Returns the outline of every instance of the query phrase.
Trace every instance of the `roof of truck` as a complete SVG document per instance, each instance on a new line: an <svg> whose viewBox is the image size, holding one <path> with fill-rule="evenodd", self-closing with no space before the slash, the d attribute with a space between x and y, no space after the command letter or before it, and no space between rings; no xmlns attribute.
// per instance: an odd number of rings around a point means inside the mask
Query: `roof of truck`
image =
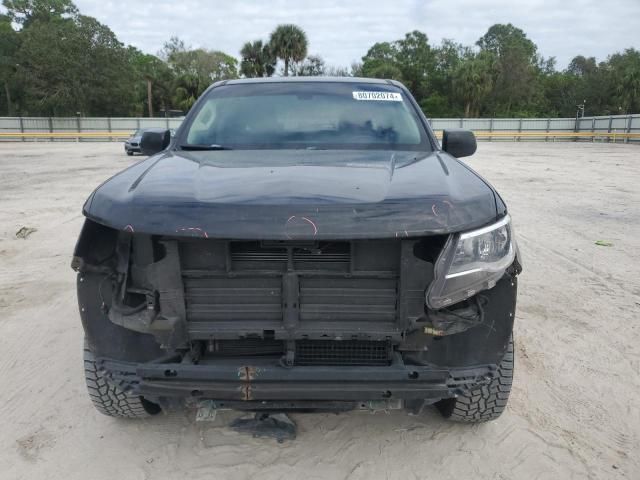
<svg viewBox="0 0 640 480"><path fill-rule="evenodd" d="M292 76L288 77L270 77L248 78L228 80L224 80L215 84L225 84L230 85L234 84L257 83L280 83L289 82L294 83L327 82L350 83L362 83L385 84L389 84L397 86L401 86L401 83L394 80L373 78L353 77L319 76Z"/></svg>

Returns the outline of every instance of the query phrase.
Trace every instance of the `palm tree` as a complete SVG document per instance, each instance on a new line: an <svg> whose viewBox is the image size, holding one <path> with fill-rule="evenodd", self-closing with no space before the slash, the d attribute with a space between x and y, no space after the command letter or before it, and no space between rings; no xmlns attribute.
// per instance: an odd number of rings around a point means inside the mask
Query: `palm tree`
<svg viewBox="0 0 640 480"><path fill-rule="evenodd" d="M453 82L454 91L464 104L464 117L470 117L479 116L481 106L483 102L492 90L493 86L492 65L489 55L480 54L463 62L454 73Z"/></svg>
<svg viewBox="0 0 640 480"><path fill-rule="evenodd" d="M624 70L618 74L618 78L616 78L616 92L625 113L632 113L640 104L640 56L638 56L638 61L636 65L630 64L625 66Z"/></svg>
<svg viewBox="0 0 640 480"><path fill-rule="evenodd" d="M285 63L284 75L288 76L290 62L300 62L306 57L308 44L305 32L297 26L289 24L279 25L271 34L269 44L273 53L277 58L281 58Z"/></svg>
<svg viewBox="0 0 640 480"><path fill-rule="evenodd" d="M199 78L195 75L186 73L176 78L173 101L174 105L185 112L189 110L200 94L200 83Z"/></svg>
<svg viewBox="0 0 640 480"><path fill-rule="evenodd" d="M169 86L171 74L166 64L162 60L152 55L144 54L134 49L132 53L134 57L140 77L138 77L146 83L148 113L149 117L153 117L154 94L160 93L161 103L164 104L167 96L166 92Z"/></svg>
<svg viewBox="0 0 640 480"><path fill-rule="evenodd" d="M260 40L252 42L246 42L240 51L242 58L240 68L240 73L249 78L270 76L274 73L277 60L276 56L272 52L269 44L265 44Z"/></svg>

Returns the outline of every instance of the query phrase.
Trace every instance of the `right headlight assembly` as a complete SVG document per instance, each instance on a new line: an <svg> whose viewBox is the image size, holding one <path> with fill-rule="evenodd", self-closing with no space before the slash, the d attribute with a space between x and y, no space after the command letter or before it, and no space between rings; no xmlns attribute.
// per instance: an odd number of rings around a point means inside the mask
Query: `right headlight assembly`
<svg viewBox="0 0 640 480"><path fill-rule="evenodd" d="M516 258L516 247L512 231L510 217L506 216L494 224L477 230L451 235L447 241L434 266L434 279L427 291L426 302L430 309L440 309L461 301L474 295L479 292L493 287Z"/></svg>

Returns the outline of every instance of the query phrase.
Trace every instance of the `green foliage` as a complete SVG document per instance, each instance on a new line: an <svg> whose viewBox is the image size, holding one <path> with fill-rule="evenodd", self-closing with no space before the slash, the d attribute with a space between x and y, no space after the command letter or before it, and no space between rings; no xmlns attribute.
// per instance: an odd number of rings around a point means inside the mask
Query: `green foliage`
<svg viewBox="0 0 640 480"><path fill-rule="evenodd" d="M537 48L535 44L527 38L525 32L511 24L496 24L488 29L486 34L479 39L476 43L481 50L489 52L499 57L507 56L513 54L513 50L517 50L518 54L524 59L529 62L534 62L537 54Z"/></svg>
<svg viewBox="0 0 640 480"><path fill-rule="evenodd" d="M288 24L284 25L279 25L271 34L269 42L271 50L276 56L284 61L284 75L288 77L289 71L289 66L291 62L299 62L303 61L307 54L308 41L305 32L295 25Z"/></svg>
<svg viewBox="0 0 640 480"><path fill-rule="evenodd" d="M267 77L275 74L277 59L284 61L283 75L316 75L359 76L400 80L409 88L427 115L433 117L484 116L508 117L549 116L573 117L578 104L585 104L586 115L640 113L640 51L629 48L598 63L594 57L577 55L564 71L557 71L554 58L542 59L536 46L522 30L510 24L493 24L472 48L446 39L438 45L431 45L425 32L413 31L396 40L374 43L361 61L346 68L327 66L320 55L307 55L308 44L305 32L295 25L280 25L271 33L268 43L261 40L245 43L240 52L241 61L216 49L192 48L176 37L169 39L156 57L121 44L110 29L93 18L82 15L71 0L2 0L7 14L0 14L0 115L155 115L170 109L188 110L209 85L219 80L243 77Z"/></svg>
<svg viewBox="0 0 640 480"><path fill-rule="evenodd" d="M62 18L72 18L77 16L79 12L76 6L69 0L3 0L3 6L7 9L9 18L24 27L28 27L31 23L37 20L46 22Z"/></svg>
<svg viewBox="0 0 640 480"><path fill-rule="evenodd" d="M306 59L298 64L293 65L293 74L297 76L320 76L325 75L325 69L326 69L324 60L318 55L309 55Z"/></svg>
<svg viewBox="0 0 640 480"><path fill-rule="evenodd" d="M463 106L459 99L454 93L454 81L455 73L465 59L471 57L472 53L471 49L448 39L444 39L440 46L433 49L435 63L430 74L430 88L426 95L426 100L420 102L425 112L429 112L430 115L440 117L458 117L463 115Z"/></svg>
<svg viewBox="0 0 640 480"><path fill-rule="evenodd" d="M428 112L435 117L456 117L461 116L457 111L458 115L449 113L451 110L449 98L437 93L433 93L420 101L420 107L424 112Z"/></svg>
<svg viewBox="0 0 640 480"><path fill-rule="evenodd" d="M608 63L610 68L610 72L615 94L614 99L618 107L619 113L631 113L640 111L640 51L631 48L626 50L621 54L616 54L610 57Z"/></svg>
<svg viewBox="0 0 640 480"><path fill-rule="evenodd" d="M435 55L428 43L428 38L426 34L418 31L413 31L406 34L405 38L396 42L397 56L397 68L399 69L407 87L419 97L423 97L428 95L431 85L431 78L430 73L434 70L435 60Z"/></svg>
<svg viewBox="0 0 640 480"><path fill-rule="evenodd" d="M537 48L533 42L527 38L524 32L510 24L504 25L498 24L490 27L486 34L477 41L481 53L491 57L494 65L492 79L484 79L491 82L491 90L486 100L482 99L484 106L483 113L496 116L522 116L535 102L535 97L540 88L538 84L540 63L545 62L537 56ZM476 110L476 115L480 114L480 110Z"/></svg>
<svg viewBox="0 0 640 480"><path fill-rule="evenodd" d="M203 91L212 83L219 80L234 78L238 77L238 61L234 58L222 52L214 50L198 49L191 49L186 47L182 41L176 38L172 38L165 46L164 51L167 63L177 76L184 75L191 75L195 77L201 85Z"/></svg>
<svg viewBox="0 0 640 480"><path fill-rule="evenodd" d="M162 54L175 77L173 88L173 102L177 108L185 111L189 110L197 98L214 82L238 77L238 63L236 59L220 51L201 49L190 49L179 39L175 37L165 44Z"/></svg>
<svg viewBox="0 0 640 480"><path fill-rule="evenodd" d="M464 107L464 117L479 117L480 109L493 90L493 84L496 73L496 59L493 54L486 52L480 52L479 54L471 55L458 65L453 74L453 91L457 98L462 100Z"/></svg>
<svg viewBox="0 0 640 480"><path fill-rule="evenodd" d="M187 73L177 76L174 86L174 94L173 101L177 108L184 111L188 111L195 102L200 94L202 87L200 81L197 76Z"/></svg>
<svg viewBox="0 0 640 480"><path fill-rule="evenodd" d="M556 71L554 58L544 59L539 55L537 47L522 30L510 24L495 24L476 43L476 50L445 39L439 46L430 46L426 34L416 31L406 34L404 38L391 42L380 42L373 45L362 59L362 65L354 71L354 75L400 80L409 88L427 115L434 117L465 116L526 117L530 116L573 117L578 104L585 103L588 114L614 114L640 111L640 52L632 48L611 56L598 65L594 57L576 56L564 72Z"/></svg>
<svg viewBox="0 0 640 480"><path fill-rule="evenodd" d="M264 45L261 40L250 42L246 42L240 52L241 56L240 69L240 74L248 78L263 77L267 77L272 76L275 70L277 59L268 43Z"/></svg>
<svg viewBox="0 0 640 480"><path fill-rule="evenodd" d="M135 73L135 96L136 100L135 107L136 115L141 116L147 113L150 117L154 116L154 112L165 111L169 109L172 104L172 91L174 80L174 76L168 65L158 57L141 52L133 47L129 47L128 51L131 64Z"/></svg>
<svg viewBox="0 0 640 480"><path fill-rule="evenodd" d="M16 55L20 46L20 38L11 26L11 19L5 15L0 15L0 77L2 80L4 110L8 116L14 115L13 97L18 87L17 82L17 73L18 67Z"/></svg>
<svg viewBox="0 0 640 480"><path fill-rule="evenodd" d="M23 80L26 99L22 107L23 112L29 114L64 115L74 115L79 112L84 115L122 115L128 113L131 99L129 89L133 74L128 63L125 49L109 29L92 18L79 15L73 19L60 18L50 21L36 20L20 32L21 45L16 57L22 60L18 67L18 74Z"/></svg>
<svg viewBox="0 0 640 480"><path fill-rule="evenodd" d="M123 45L108 27L91 17L81 15L71 0L3 0L7 15L0 15L0 70L3 93L0 97L0 108L8 114L37 115L153 115L161 111L176 108L187 110L204 90L212 83L218 80L238 77L237 60L225 53L213 50L186 48L179 39L173 38L166 44L160 58ZM18 31L13 28L12 23L19 26Z"/></svg>
<svg viewBox="0 0 640 480"><path fill-rule="evenodd" d="M383 78L398 80L402 81L402 73L398 66L398 51L395 43L381 42L373 45L362 59L362 63L359 74L364 77Z"/></svg>

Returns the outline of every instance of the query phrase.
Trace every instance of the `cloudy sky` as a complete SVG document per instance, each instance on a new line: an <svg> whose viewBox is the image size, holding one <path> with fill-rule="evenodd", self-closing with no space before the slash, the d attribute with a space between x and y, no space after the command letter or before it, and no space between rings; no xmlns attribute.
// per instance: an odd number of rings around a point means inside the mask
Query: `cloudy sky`
<svg viewBox="0 0 640 480"><path fill-rule="evenodd" d="M330 66L347 66L361 58L374 42L398 40L406 32L416 29L426 32L432 44L436 44L446 37L465 44L473 44L492 24L509 22L523 29L538 46L541 54L546 57L554 56L563 69L573 56L581 54L603 59L609 54L630 47L640 48L640 0L322 0L318 1L296 0L127 0L74 0L82 13L93 16L111 27L121 40L148 53L156 53L170 36L178 36L190 46L221 50L237 57L242 44L247 40L266 39L275 26L282 23L295 23L306 31L310 43L309 53L320 54Z"/></svg>

